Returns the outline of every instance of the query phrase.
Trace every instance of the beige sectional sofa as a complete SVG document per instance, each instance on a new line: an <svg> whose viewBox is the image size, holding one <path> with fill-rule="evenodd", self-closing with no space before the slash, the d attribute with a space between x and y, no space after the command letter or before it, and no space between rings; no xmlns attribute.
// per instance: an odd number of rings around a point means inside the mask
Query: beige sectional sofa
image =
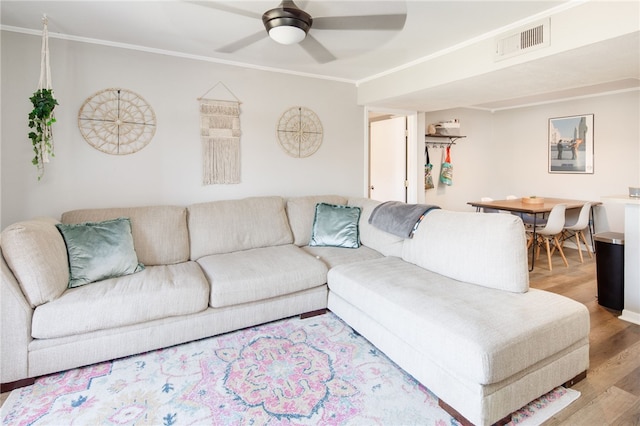
<svg viewBox="0 0 640 426"><path fill-rule="evenodd" d="M426 215L412 239L386 233L367 222L378 201L330 195L286 198L273 196L213 202L190 205L79 210L63 213L60 223L73 224L128 218L137 260L145 266L142 271L69 289L69 260L65 241L53 219L41 218L12 224L2 232L2 282L0 288L0 380L5 390L42 375L190 341L299 314L314 313L329 308L440 397L445 408L475 424L492 424L539 396L587 371L589 319L585 306L561 296L529 288L524 230L520 219L512 215L488 215L435 210ZM359 249L310 245L317 203L360 207Z"/></svg>

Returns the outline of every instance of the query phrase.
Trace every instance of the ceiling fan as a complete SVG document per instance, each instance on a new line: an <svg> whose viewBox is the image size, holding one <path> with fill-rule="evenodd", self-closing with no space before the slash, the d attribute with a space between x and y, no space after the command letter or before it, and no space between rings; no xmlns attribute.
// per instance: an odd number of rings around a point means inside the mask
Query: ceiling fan
<svg viewBox="0 0 640 426"><path fill-rule="evenodd" d="M405 26L406 14L365 15L357 16L313 17L295 4L293 0L283 0L278 7L268 10L261 15L252 12L215 2L206 2L207 6L224 11L254 18L261 19L266 30L255 33L220 48L216 51L227 53L231 53L248 46L264 38L268 37L281 44L298 44L319 63L327 63L337 58L309 32L319 30L366 30L387 31L400 30Z"/></svg>

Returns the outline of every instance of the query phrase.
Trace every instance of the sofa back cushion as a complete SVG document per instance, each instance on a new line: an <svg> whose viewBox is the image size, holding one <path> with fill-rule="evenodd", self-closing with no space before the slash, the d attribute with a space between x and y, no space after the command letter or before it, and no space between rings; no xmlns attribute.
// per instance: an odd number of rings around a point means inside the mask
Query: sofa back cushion
<svg viewBox="0 0 640 426"><path fill-rule="evenodd" d="M189 235L187 225L187 213L186 208L177 206L148 206L147 207L113 208L77 210L63 213L61 223L70 224L88 222L98 222L125 217L130 219L135 250L139 261L146 266L175 264L189 260Z"/></svg>
<svg viewBox="0 0 640 426"><path fill-rule="evenodd" d="M190 235L191 249L191 259L196 260L207 255L219 254L264 247L291 244L293 240L285 211L284 199L280 197L255 197L237 200L227 200L196 204L189 206L188 222Z"/></svg>
<svg viewBox="0 0 640 426"><path fill-rule="evenodd" d="M306 246L310 243L315 214L316 204L323 203L338 205L346 205L347 201L346 197L334 195L321 195L319 196L304 196L288 198L286 202L286 211L290 226L293 234L294 244L298 246Z"/></svg>
<svg viewBox="0 0 640 426"><path fill-rule="evenodd" d="M42 218L12 224L2 231L0 242L2 254L17 280L27 300L33 308L56 299L64 292L69 281L69 268L66 247L62 236L56 227L57 220Z"/></svg>
<svg viewBox="0 0 640 426"><path fill-rule="evenodd" d="M457 280L497 289L520 293L528 292L529 280L525 232L521 218L507 214L488 214L468 212L458 212L443 210L432 210L423 219L412 239L405 240L402 255L403 259L426 269Z"/></svg>
<svg viewBox="0 0 640 426"><path fill-rule="evenodd" d="M382 202L365 198L352 198L348 200L348 205L360 207L362 209L359 221L359 227L360 239L362 244L379 252L387 256L401 256L404 239L381 230L371 225L368 221L372 211Z"/></svg>

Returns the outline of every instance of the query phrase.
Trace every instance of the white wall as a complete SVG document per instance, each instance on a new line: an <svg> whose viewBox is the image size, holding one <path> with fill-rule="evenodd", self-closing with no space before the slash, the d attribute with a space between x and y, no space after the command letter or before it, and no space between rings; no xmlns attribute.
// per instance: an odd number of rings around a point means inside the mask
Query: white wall
<svg viewBox="0 0 640 426"><path fill-rule="evenodd" d="M468 135L452 148L452 162L454 166L453 186L447 187L441 184L435 189L426 192L426 201L456 210L473 210L466 203L485 196L502 200L506 195L555 197L599 201L603 201L602 196L628 193L628 186L640 186L640 91L630 91L491 113L464 109L426 113L426 123L436 123L441 120L457 118L461 121L461 133ZM547 134L549 118L594 113L594 174L548 174ZM596 232L611 231L624 232L624 212L620 205L606 203L596 210ZM434 172L439 173L439 149L431 151L432 162L436 165Z"/></svg>
<svg viewBox="0 0 640 426"><path fill-rule="evenodd" d="M79 208L173 203L181 205L211 200L270 194L293 195L332 193L361 196L366 185L363 108L356 105L356 89L352 85L101 46L50 39L54 91L60 105L56 110L58 122L54 125L56 156L46 169L44 178L38 183L28 136L27 116L32 107L28 99L36 88L39 74L40 37L2 31L1 168L1 228L13 222L41 215L57 217L64 211ZM468 135L453 147L454 186L441 186L426 192L424 201L455 210L473 210L465 203L486 196L498 199L510 194L600 200L602 195L625 194L629 185L640 186L640 92L634 91L496 112L460 109L426 113L425 124L453 118L460 119L462 133ZM123 87L141 94L154 107L159 125L151 144L136 154L121 157L104 154L88 146L77 129L77 113L85 98L107 87ZM242 181L239 185L201 185L201 159L196 99L219 81L224 82L242 102ZM547 133L549 117L594 113L595 169L594 175L547 174ZM276 141L275 125L283 110L296 105L308 106L318 114L324 126L324 144L313 156L297 160L285 154ZM623 209L608 203L597 214L597 231L623 231ZM430 150L437 177L442 150L435 148ZM421 169L423 146L419 142L416 154Z"/></svg>
<svg viewBox="0 0 640 426"><path fill-rule="evenodd" d="M361 196L364 185L363 108L356 105L356 88L349 84L242 68L162 55L50 38L51 63L54 94L60 104L54 112L58 121L54 126L55 158L46 166L44 178L38 183L36 169L31 163L32 154L27 117L32 108L28 99L36 89L40 70L40 37L3 31L1 35L2 82L1 117L1 226L36 216L59 217L63 211L81 208L167 204L187 205L191 203L260 195L281 195L286 196L331 193ZM84 100L97 91L119 86L137 92L154 107L157 120L157 131L151 143L137 153L124 156L108 155L94 149L84 141L77 127L77 114ZM241 100L241 184L203 186L197 99L220 80ZM275 128L282 113L291 106L304 106L314 110L322 122L324 130L323 144L313 156L301 160L288 156L277 142ZM209 97L230 98L223 90L216 89Z"/></svg>
<svg viewBox="0 0 640 426"><path fill-rule="evenodd" d="M445 153L445 149L429 144L430 162L434 165L433 172L435 188L426 191L425 202L438 205L443 208L455 210L468 210L473 209L466 202L477 200L484 196L489 196L488 192L497 190L493 182L503 173L503 167L495 167L495 158L499 153L500 147L499 140L494 134L494 116L487 112L468 109L458 109L426 113L426 125L456 118L460 120L461 125L460 134L466 135L466 138L457 140L450 151L453 168L453 183L450 187L440 182L438 178ZM430 139L428 141L446 144L447 139Z"/></svg>

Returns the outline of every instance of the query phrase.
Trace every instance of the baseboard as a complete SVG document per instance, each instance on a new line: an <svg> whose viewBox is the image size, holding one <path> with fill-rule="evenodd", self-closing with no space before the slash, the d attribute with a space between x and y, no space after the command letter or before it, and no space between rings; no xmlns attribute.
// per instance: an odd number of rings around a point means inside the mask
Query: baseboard
<svg viewBox="0 0 640 426"><path fill-rule="evenodd" d="M563 244L568 248L569 248L573 249L577 251L578 250L578 246L576 244L573 240L565 240ZM594 250L592 246L588 244L588 249L593 255L594 251ZM587 250L585 250L583 244L581 244L580 249L583 253L587 253Z"/></svg>
<svg viewBox="0 0 640 426"><path fill-rule="evenodd" d="M640 325L640 313L632 311L628 309L623 309L622 313L618 318L625 321Z"/></svg>

